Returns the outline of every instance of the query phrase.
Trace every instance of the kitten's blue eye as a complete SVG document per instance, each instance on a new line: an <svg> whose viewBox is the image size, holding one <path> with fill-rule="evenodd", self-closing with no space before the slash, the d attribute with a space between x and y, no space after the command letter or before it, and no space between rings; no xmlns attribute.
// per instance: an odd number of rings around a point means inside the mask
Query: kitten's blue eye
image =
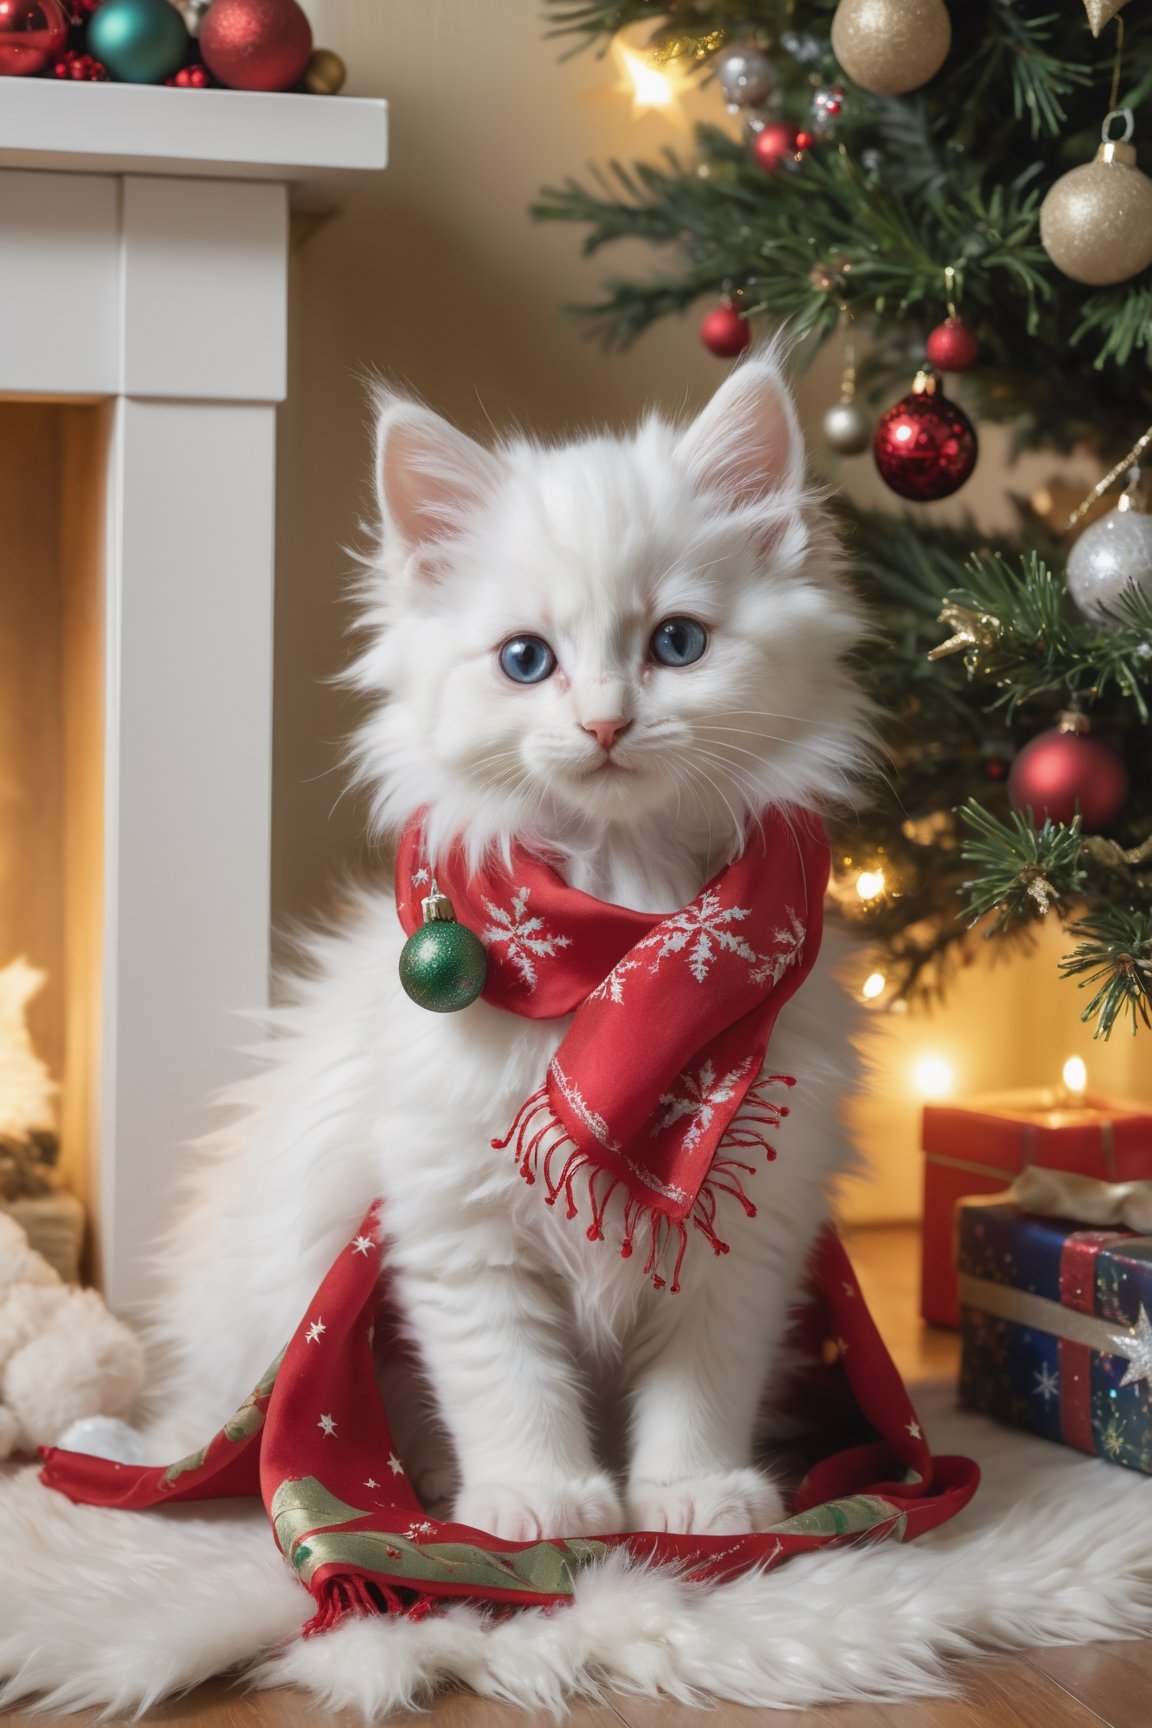
<svg viewBox="0 0 1152 1728"><path fill-rule="evenodd" d="M501 669L510 680L522 684L535 684L546 680L556 669L557 661L554 653L545 640L533 635L513 637L501 647L498 658Z"/></svg>
<svg viewBox="0 0 1152 1728"><path fill-rule="evenodd" d="M683 667L698 661L704 653L708 643L708 633L704 626L694 619L687 617L672 617L660 624L653 635L650 646L650 656L657 663L671 667Z"/></svg>

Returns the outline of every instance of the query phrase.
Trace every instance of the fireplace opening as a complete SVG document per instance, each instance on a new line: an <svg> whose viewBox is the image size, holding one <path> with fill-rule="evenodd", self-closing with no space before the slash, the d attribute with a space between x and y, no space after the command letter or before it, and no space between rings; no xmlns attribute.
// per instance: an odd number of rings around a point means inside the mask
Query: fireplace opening
<svg viewBox="0 0 1152 1728"><path fill-rule="evenodd" d="M86 1223L99 1153L95 1101L102 968L103 782L103 580L105 525L103 499L108 412L98 404L0 400L0 1126L0 1205L12 1212L64 1277L100 1275Z"/></svg>

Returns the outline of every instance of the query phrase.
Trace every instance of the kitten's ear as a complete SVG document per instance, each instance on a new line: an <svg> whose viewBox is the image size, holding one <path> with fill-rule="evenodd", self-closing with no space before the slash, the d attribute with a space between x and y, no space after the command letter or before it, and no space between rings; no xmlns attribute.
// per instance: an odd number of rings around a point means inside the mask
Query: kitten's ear
<svg viewBox="0 0 1152 1728"><path fill-rule="evenodd" d="M720 492L737 505L752 504L771 495L801 487L805 466L804 442L793 402L776 349L770 349L736 367L679 441L676 454L696 488Z"/></svg>
<svg viewBox="0 0 1152 1728"><path fill-rule="evenodd" d="M500 476L499 460L428 408L404 398L379 396L376 442L376 478L379 508L386 530L412 552L433 547L458 535L495 486Z"/></svg>

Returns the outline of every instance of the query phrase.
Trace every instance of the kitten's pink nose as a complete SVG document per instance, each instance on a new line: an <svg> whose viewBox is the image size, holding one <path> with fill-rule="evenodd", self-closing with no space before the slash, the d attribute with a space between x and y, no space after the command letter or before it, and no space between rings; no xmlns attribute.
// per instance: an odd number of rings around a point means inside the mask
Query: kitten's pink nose
<svg viewBox="0 0 1152 1728"><path fill-rule="evenodd" d="M618 739L632 724L631 720L615 719L591 721L584 723L582 729L595 738L599 745L606 751L611 751Z"/></svg>

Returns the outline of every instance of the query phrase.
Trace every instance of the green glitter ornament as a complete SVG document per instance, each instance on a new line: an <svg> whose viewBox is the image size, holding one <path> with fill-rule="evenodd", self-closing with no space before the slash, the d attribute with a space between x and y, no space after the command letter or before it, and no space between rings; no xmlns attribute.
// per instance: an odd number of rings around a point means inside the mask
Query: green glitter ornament
<svg viewBox="0 0 1152 1728"><path fill-rule="evenodd" d="M406 994L418 1005L432 1012L445 1013L463 1010L479 997L486 982L487 958L485 947L473 931L457 922L451 901L439 891L434 880L428 897L422 900L423 925L409 937L400 954L399 977Z"/></svg>

